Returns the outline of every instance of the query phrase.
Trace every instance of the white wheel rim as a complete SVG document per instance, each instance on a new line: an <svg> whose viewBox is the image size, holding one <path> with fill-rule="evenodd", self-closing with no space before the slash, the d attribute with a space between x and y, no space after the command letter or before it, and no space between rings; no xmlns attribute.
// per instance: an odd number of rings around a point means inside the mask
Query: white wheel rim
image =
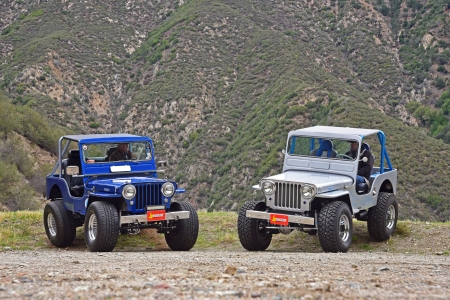
<svg viewBox="0 0 450 300"><path fill-rule="evenodd" d="M341 239L342 242L346 242L348 239L350 235L350 223L348 218L346 215L342 215L340 218L339 223L339 235Z"/></svg>
<svg viewBox="0 0 450 300"><path fill-rule="evenodd" d="M52 237L56 236L57 232L56 231L56 221L52 213L49 213L47 217L47 221L48 227L49 232Z"/></svg>
<svg viewBox="0 0 450 300"><path fill-rule="evenodd" d="M97 220L95 214L92 214L89 219L88 226L88 232L90 240L94 240L96 239L97 231Z"/></svg>
<svg viewBox="0 0 450 300"><path fill-rule="evenodd" d="M386 226L388 229L392 229L394 227L395 221L395 207L392 205L390 205L386 213Z"/></svg>

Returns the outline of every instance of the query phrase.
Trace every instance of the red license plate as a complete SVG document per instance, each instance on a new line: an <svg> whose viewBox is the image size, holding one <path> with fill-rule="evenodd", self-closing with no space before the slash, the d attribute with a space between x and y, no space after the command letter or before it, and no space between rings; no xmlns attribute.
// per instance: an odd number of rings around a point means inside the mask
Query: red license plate
<svg viewBox="0 0 450 300"><path fill-rule="evenodd" d="M147 211L147 220L150 221L156 221L165 220L166 216L166 214L165 210L153 210L151 211Z"/></svg>
<svg viewBox="0 0 450 300"><path fill-rule="evenodd" d="M270 224L286 226L289 224L289 219L287 215L277 214L270 214Z"/></svg>

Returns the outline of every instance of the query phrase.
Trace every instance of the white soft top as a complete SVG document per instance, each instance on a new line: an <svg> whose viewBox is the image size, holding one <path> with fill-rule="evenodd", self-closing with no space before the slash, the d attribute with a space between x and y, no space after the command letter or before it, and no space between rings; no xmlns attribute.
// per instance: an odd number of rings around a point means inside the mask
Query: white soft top
<svg viewBox="0 0 450 300"><path fill-rule="evenodd" d="M292 132L291 130L291 134L298 135L309 135L313 136L317 135L322 136L328 136L330 133L334 136L339 135L352 136L350 135L364 137L371 135L376 134L381 131L377 129L368 129L358 128L344 127L322 126L316 126L312 127L298 129Z"/></svg>

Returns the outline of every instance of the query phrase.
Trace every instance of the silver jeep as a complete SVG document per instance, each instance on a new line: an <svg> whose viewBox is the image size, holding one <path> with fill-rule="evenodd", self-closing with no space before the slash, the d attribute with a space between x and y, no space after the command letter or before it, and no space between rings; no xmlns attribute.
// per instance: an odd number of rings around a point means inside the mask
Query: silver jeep
<svg viewBox="0 0 450 300"><path fill-rule="evenodd" d="M396 227L398 215L398 205L396 200L397 170L392 167L385 145L386 141L385 135L381 130L322 126L317 126L289 132L282 173L262 179L253 189L262 191L265 198L264 202L254 201L246 202L239 211L238 224L238 233L242 246L249 251L263 251L270 245L273 234L280 233L288 234L294 230L304 231L311 235L318 235L322 249L327 252L347 252L351 244L353 232L352 218L367 221L370 236L377 240L383 241L389 239ZM358 168L363 165L371 171L357 183ZM351 143L357 143L356 151L349 152ZM373 166L375 161L379 167Z"/></svg>

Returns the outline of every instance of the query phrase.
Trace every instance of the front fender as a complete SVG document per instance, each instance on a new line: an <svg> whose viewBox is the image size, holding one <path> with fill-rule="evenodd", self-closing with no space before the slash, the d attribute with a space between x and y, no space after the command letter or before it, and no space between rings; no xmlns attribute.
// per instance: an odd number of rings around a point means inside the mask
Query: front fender
<svg viewBox="0 0 450 300"><path fill-rule="evenodd" d="M114 194L106 192L98 191L94 191L96 192L90 192L89 195L91 197L108 198L122 198L122 195L120 194Z"/></svg>

